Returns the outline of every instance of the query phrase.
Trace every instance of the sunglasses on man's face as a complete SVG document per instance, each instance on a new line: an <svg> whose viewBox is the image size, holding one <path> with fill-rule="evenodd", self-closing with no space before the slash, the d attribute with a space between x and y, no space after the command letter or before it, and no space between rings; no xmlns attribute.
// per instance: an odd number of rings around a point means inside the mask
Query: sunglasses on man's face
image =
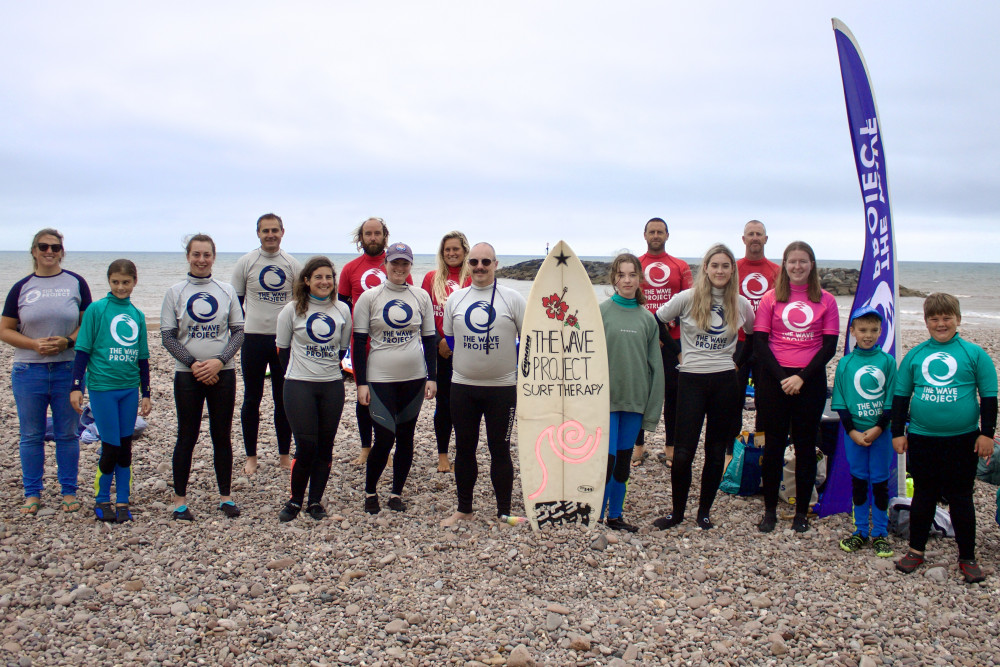
<svg viewBox="0 0 1000 667"><path fill-rule="evenodd" d="M488 267L492 264L493 260L488 258L485 258L481 260L474 258L468 260L469 266L478 267L481 261L483 268Z"/></svg>
<svg viewBox="0 0 1000 667"><path fill-rule="evenodd" d="M48 252L50 249L54 252L60 252L64 249L62 244L37 243L36 246L41 252Z"/></svg>

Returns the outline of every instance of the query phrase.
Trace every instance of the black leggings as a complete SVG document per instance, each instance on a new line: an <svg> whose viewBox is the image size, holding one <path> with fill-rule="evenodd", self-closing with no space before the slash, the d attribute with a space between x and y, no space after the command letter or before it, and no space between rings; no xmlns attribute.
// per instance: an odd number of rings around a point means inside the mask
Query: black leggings
<svg viewBox="0 0 1000 667"><path fill-rule="evenodd" d="M699 515L708 515L715 498L722 477L726 450L741 429L742 395L737 372L733 370L713 373L680 372L679 376L674 459L671 471L671 483L674 517L683 517L692 479L692 466L703 424L707 420L705 432L705 460L702 472Z"/></svg>
<svg viewBox="0 0 1000 667"><path fill-rule="evenodd" d="M510 515L514 473L510 450L510 440L515 417L516 386L478 386L452 383L452 418L455 430L455 472L459 512L470 514L473 510L473 492L478 477L477 452L479 437L480 421L485 421L487 443L491 459L490 475L496 498L498 516Z"/></svg>
<svg viewBox="0 0 1000 667"><path fill-rule="evenodd" d="M220 496L230 496L233 461L231 435L235 404L236 386L236 376L234 368L219 371L217 382L210 386L196 380L192 372L174 372L174 395L178 426L178 434L172 460L175 496L186 497L193 452L198 440L204 407L207 402L209 417L209 428L213 447L214 465Z"/></svg>
<svg viewBox="0 0 1000 667"><path fill-rule="evenodd" d="M433 418L438 454L447 454L453 426L451 414L451 402L450 398L453 369L451 356L445 358L439 354L437 358L437 383L436 404Z"/></svg>
<svg viewBox="0 0 1000 667"><path fill-rule="evenodd" d="M257 456L257 448L260 419L260 406L263 396L266 371L270 367L272 396L274 404L274 422L280 455L286 455L290 452L291 430L286 416L282 395L284 380L284 372L279 362L274 335L246 333L241 350L241 367L244 385L244 395L241 410L241 422L246 456Z"/></svg>
<svg viewBox="0 0 1000 667"><path fill-rule="evenodd" d="M770 512L776 511L788 436L790 431L796 458L795 474L796 484L796 514L807 514L816 478L816 449L820 424L825 403L827 386L825 370L821 370L804 382L799 394L790 396L783 391L779 382L761 363L758 367L761 371L755 386L755 397L760 423L765 435L764 455L762 465L765 511ZM785 368L789 376L803 369Z"/></svg>
<svg viewBox="0 0 1000 667"><path fill-rule="evenodd" d="M371 416L375 425L374 442L367 461L365 491L368 495L376 493L377 485L386 465L394 443L396 448L393 463L393 478L391 490L392 495L400 495L412 464L415 427L422 403L426 379L420 379L398 382L369 382Z"/></svg>
<svg viewBox="0 0 1000 667"><path fill-rule="evenodd" d="M321 503L330 474L333 446L345 400L345 392L343 380L316 382L289 379L285 382L283 394L284 407L295 439L296 448L291 473L291 501L302 506L307 485L309 489L309 504Z"/></svg>
<svg viewBox="0 0 1000 667"><path fill-rule="evenodd" d="M943 496L948 499L950 516L958 547L959 559L970 560L975 558L976 525L973 498L974 485L978 458L975 452L975 442L980 433L977 431L961 435L948 437L938 437L908 434L909 467L914 483L914 493L911 503L910 548L924 552L930 528L935 514L938 499Z"/></svg>
<svg viewBox="0 0 1000 667"><path fill-rule="evenodd" d="M664 371L664 413L665 446L674 446L676 437L676 423L678 392L678 361L676 352L669 346L662 346L661 353ZM635 442L635 446L645 446L645 431L641 429Z"/></svg>

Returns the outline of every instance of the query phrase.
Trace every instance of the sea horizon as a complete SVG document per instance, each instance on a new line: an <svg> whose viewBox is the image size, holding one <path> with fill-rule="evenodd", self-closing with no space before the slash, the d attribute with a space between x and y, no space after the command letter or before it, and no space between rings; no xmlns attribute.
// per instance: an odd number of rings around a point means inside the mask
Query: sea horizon
<svg viewBox="0 0 1000 667"><path fill-rule="evenodd" d="M955 295L962 302L963 326L1000 327L1000 294L992 288L1000 282L1000 263L900 261L897 266L899 285L925 292L944 291ZM145 313L151 327L158 322L163 295L168 287L185 278L187 267L182 250L165 251L70 251L63 262L64 268L79 274L87 280L95 300L107 294L106 269L112 260L122 257L131 259L137 264L139 279L132 301ZM23 251L0 251L0 288L5 297L15 282L31 272L30 253ZM918 297L901 297L897 310L900 322L905 326L920 325L922 321L922 299ZM230 282L232 270L236 262L245 252L219 252L213 274L222 281ZM412 274L414 283L419 285L427 272L436 268L435 254L415 254ZM338 270L358 253L290 253L304 263L309 257L326 254ZM860 260L820 259L816 263L822 268L860 269ZM532 259L541 259L544 255L499 255L501 268ZM505 284L528 296L533 281L501 279L501 284ZM843 324L853 303L853 295L836 297ZM611 296L607 285L594 285L599 302ZM584 260L609 262L612 256L580 256ZM680 257L690 263L700 263L700 258Z"/></svg>

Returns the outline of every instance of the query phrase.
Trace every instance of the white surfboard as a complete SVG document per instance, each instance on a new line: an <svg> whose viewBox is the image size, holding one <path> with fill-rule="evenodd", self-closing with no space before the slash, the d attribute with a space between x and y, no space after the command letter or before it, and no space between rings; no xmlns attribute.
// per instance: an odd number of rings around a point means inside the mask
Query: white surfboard
<svg viewBox="0 0 1000 667"><path fill-rule="evenodd" d="M607 356L603 323L597 299L586 270L571 248L560 240L544 260L531 288L522 328L518 364L517 390L518 444L521 480L527 516L536 532L540 526L564 523L580 523L590 528L599 519L606 477L610 410Z"/></svg>

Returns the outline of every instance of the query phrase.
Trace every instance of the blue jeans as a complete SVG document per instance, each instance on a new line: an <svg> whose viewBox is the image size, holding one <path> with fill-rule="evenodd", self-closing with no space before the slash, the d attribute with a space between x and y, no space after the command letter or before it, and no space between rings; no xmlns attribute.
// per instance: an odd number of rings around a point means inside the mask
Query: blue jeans
<svg viewBox="0 0 1000 667"><path fill-rule="evenodd" d="M12 386L17 408L20 431L20 441L19 446L25 497L40 497L43 487L44 455L44 440L47 410L51 407L55 442L58 477L63 495L75 495L78 489L79 443L77 432L78 416L70 404L69 395L71 390L73 361L46 363L32 363L14 362L12 373Z"/></svg>

